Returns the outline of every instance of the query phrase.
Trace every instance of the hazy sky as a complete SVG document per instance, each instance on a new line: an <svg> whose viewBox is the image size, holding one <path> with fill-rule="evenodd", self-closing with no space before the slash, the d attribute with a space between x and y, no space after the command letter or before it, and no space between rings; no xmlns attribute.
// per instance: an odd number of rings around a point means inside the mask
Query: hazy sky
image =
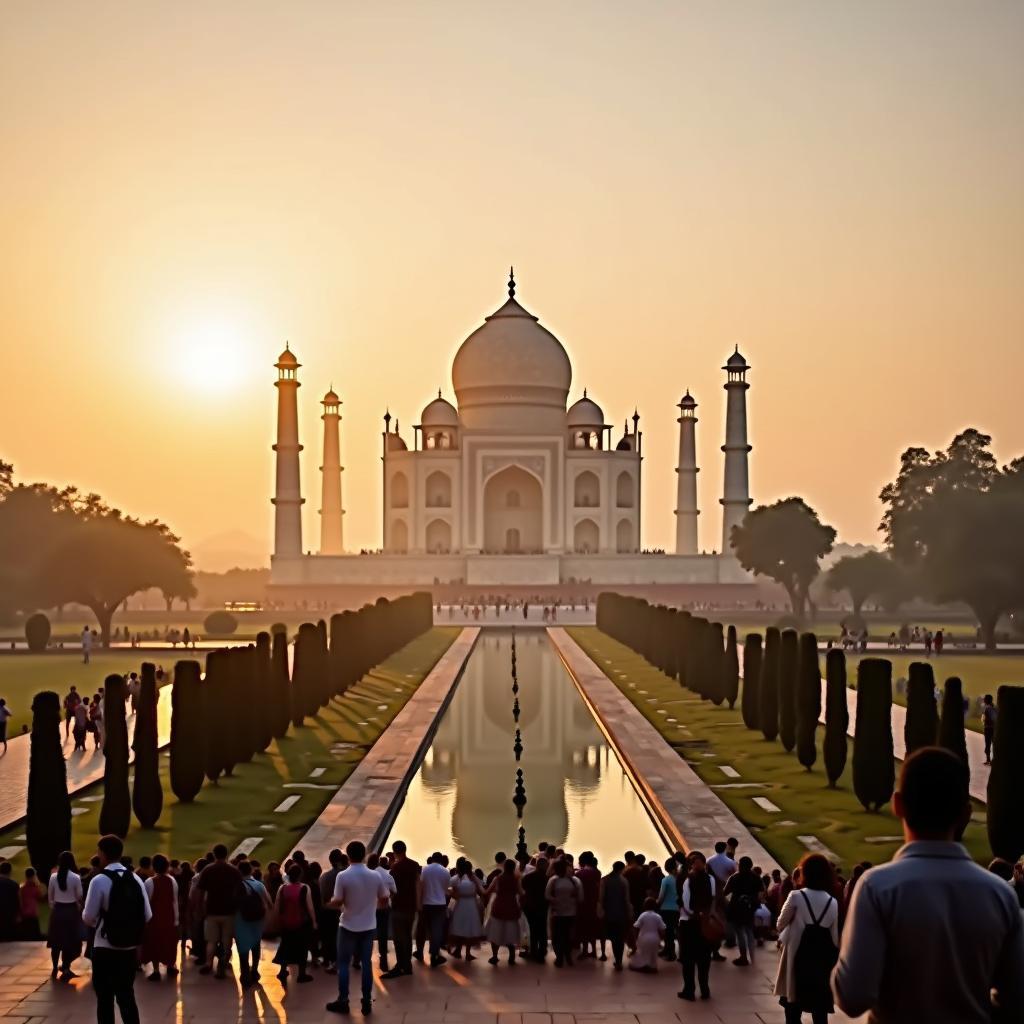
<svg viewBox="0 0 1024 1024"><path fill-rule="evenodd" d="M140 515L164 517L191 544L230 528L270 540L275 358L287 338L300 358L307 547L318 541L320 397L332 381L342 397L347 545L379 544L380 418L387 404L407 428L439 386L451 397L449 366L458 343L503 300L508 264L515 262L521 301L561 338L574 362L573 399L587 387L617 426L638 405L645 434L644 543L672 545L678 398L688 386L698 399L702 546L719 544L724 406L722 362L737 341L750 362L751 488L757 502L800 493L851 542L876 539L877 495L907 444L941 446L966 423L993 432L1002 459L1024 452L1018 380L1024 325L1024 3L971 0L620 2L139 2L5 0L0 7L0 340L5 378L0 415L0 457L15 462L20 477L77 483Z"/></svg>

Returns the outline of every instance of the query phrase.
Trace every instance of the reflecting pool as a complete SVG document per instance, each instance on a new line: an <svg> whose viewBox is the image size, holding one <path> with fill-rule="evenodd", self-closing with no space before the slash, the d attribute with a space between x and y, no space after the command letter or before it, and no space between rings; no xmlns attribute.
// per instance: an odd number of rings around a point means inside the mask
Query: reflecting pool
<svg viewBox="0 0 1024 1024"><path fill-rule="evenodd" d="M451 703L411 784L389 839L405 840L411 856L422 862L433 850L468 856L474 865L489 866L496 851L515 852L519 825L525 826L527 846L532 852L541 841L557 844L576 854L590 849L605 869L628 848L661 858L667 846L543 630L521 630L516 633L518 694L514 693L511 669L512 631L483 629ZM521 822L514 801L517 767L522 769L526 799ZM516 728L521 733L522 753L518 762L514 748ZM521 712L516 723L513 706L517 696Z"/></svg>

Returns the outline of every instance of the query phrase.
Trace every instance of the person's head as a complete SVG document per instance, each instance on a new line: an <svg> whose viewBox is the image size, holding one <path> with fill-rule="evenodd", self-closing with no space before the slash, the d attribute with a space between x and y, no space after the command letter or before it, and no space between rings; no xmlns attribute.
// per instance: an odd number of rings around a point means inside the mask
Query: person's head
<svg viewBox="0 0 1024 1024"><path fill-rule="evenodd" d="M153 871L157 874L164 874L169 870L170 864L167 857L162 854L157 854L153 856L151 864Z"/></svg>
<svg viewBox="0 0 1024 1024"><path fill-rule="evenodd" d="M328 856L328 859L331 866L336 868L340 865L342 854L340 850L335 848L331 850Z"/></svg>
<svg viewBox="0 0 1024 1024"><path fill-rule="evenodd" d="M404 841L396 840L392 845L392 854L399 859L405 858L407 854L407 847Z"/></svg>
<svg viewBox="0 0 1024 1024"><path fill-rule="evenodd" d="M370 853L366 860L367 867L375 871L380 864L380 855L377 853Z"/></svg>
<svg viewBox="0 0 1024 1024"><path fill-rule="evenodd" d="M831 892L834 886L834 870L828 858L819 853L808 853L801 859L798 869L800 873L803 887L816 890Z"/></svg>
<svg viewBox="0 0 1024 1024"><path fill-rule="evenodd" d="M301 850L296 850L292 855L292 860L300 864L304 864L306 860L305 853Z"/></svg>
<svg viewBox="0 0 1024 1024"><path fill-rule="evenodd" d="M362 863L366 857L366 846L361 842L356 840L347 844L346 849L346 853L351 863Z"/></svg>
<svg viewBox="0 0 1024 1024"><path fill-rule="evenodd" d="M287 876L289 883L298 883L302 877L303 869L303 865L298 863L293 863L288 867Z"/></svg>
<svg viewBox="0 0 1024 1024"><path fill-rule="evenodd" d="M926 747L917 750L905 760L900 774L899 787L893 798L893 808L897 816L903 820L906 841L923 840L954 840L960 836L970 819L972 809L969 792L969 777L966 765L951 751L940 747Z"/></svg>
<svg viewBox="0 0 1024 1024"><path fill-rule="evenodd" d="M687 859L688 868L691 873L700 875L706 873L707 867L707 861L705 855L700 851L691 851Z"/></svg>
<svg viewBox="0 0 1024 1024"><path fill-rule="evenodd" d="M0 877L10 877L12 870L12 864L8 861L0 862Z"/></svg>
<svg viewBox="0 0 1024 1024"><path fill-rule="evenodd" d="M460 857L456 864L456 873L461 878L474 874L474 869L470 860Z"/></svg>
<svg viewBox="0 0 1024 1024"><path fill-rule="evenodd" d="M771 878L773 882L777 883L781 883L782 879L782 874L780 869L773 869L771 872Z"/></svg>
<svg viewBox="0 0 1024 1024"><path fill-rule="evenodd" d="M565 877L567 872L568 864L564 859L560 858L553 863L553 873L558 877Z"/></svg>
<svg viewBox="0 0 1024 1024"><path fill-rule="evenodd" d="M726 842L727 852L730 856L734 855L739 845L739 840L734 837L729 837Z"/></svg>
<svg viewBox="0 0 1024 1024"><path fill-rule="evenodd" d="M674 856L666 859L664 863L664 870L666 874L676 874L678 867L677 862Z"/></svg>
<svg viewBox="0 0 1024 1024"><path fill-rule="evenodd" d="M123 843L121 839L114 835L105 835L97 842L97 853L101 867L106 867L110 864L120 862L123 854Z"/></svg>
<svg viewBox="0 0 1024 1024"><path fill-rule="evenodd" d="M650 911L657 911L657 902L653 897L648 897L644 900L643 909L645 912Z"/></svg>
<svg viewBox="0 0 1024 1024"><path fill-rule="evenodd" d="M993 703L993 698L991 694L985 694L983 700L984 704L987 706L991 706Z"/></svg>
<svg viewBox="0 0 1024 1024"><path fill-rule="evenodd" d="M1008 882L1012 882L1014 878L1014 872L1013 865L1008 861L1002 858L995 858L988 864L988 871L1000 878Z"/></svg>
<svg viewBox="0 0 1024 1024"><path fill-rule="evenodd" d="M494 861L496 865L503 865L507 859L507 856L505 852L500 851L495 853L494 857Z"/></svg>
<svg viewBox="0 0 1024 1024"><path fill-rule="evenodd" d="M57 863L58 875L63 877L66 881L67 872L77 872L77 868L74 854L70 851L65 850L59 855Z"/></svg>
<svg viewBox="0 0 1024 1024"><path fill-rule="evenodd" d="M625 870L625 865L623 861L617 861L619 860L613 862L612 867L612 874L620 874Z"/></svg>
<svg viewBox="0 0 1024 1024"><path fill-rule="evenodd" d="M26 882L32 882L36 877L36 872L34 868L28 866L25 870L24 875Z"/></svg>
<svg viewBox="0 0 1024 1024"><path fill-rule="evenodd" d="M142 870L147 870L155 866L152 858L146 855L139 857L139 868Z"/></svg>
<svg viewBox="0 0 1024 1024"><path fill-rule="evenodd" d="M270 876L278 876L281 872L281 866L278 862L272 861L267 864L267 871Z"/></svg>
<svg viewBox="0 0 1024 1024"><path fill-rule="evenodd" d="M641 853L637 853L635 856L635 862L638 866L643 867L646 863L646 857Z"/></svg>
<svg viewBox="0 0 1024 1024"><path fill-rule="evenodd" d="M631 850L627 850L624 855L624 860L627 865L631 865L635 862L636 858L635 852Z"/></svg>
<svg viewBox="0 0 1024 1024"><path fill-rule="evenodd" d="M715 853L720 855L725 853L727 849L727 845L725 841L720 841L715 843Z"/></svg>
<svg viewBox="0 0 1024 1024"><path fill-rule="evenodd" d="M738 872L741 874L748 874L752 872L753 868L753 860L748 856L742 856L738 862Z"/></svg>
<svg viewBox="0 0 1024 1024"><path fill-rule="evenodd" d="M251 877L253 870L252 864L248 860L243 860L238 865L238 870L243 879Z"/></svg>
<svg viewBox="0 0 1024 1024"><path fill-rule="evenodd" d="M443 866L445 862L445 860L441 852L437 851L434 851L429 859L431 863L439 864Z"/></svg>
<svg viewBox="0 0 1024 1024"><path fill-rule="evenodd" d="M516 871L517 865L515 860L511 858L507 858L502 865L502 870L505 875L514 875Z"/></svg>
<svg viewBox="0 0 1024 1024"><path fill-rule="evenodd" d="M226 861L228 854L227 847L223 844L216 844L213 849L213 856L216 861Z"/></svg>

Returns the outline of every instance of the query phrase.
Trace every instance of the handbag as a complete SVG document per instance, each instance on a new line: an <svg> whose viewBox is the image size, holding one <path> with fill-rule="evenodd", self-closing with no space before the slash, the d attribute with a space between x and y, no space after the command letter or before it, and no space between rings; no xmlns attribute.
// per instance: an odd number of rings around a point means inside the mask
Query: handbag
<svg viewBox="0 0 1024 1024"><path fill-rule="evenodd" d="M716 947L724 940L726 933L726 927L718 908L698 912L698 923L702 937L708 945Z"/></svg>

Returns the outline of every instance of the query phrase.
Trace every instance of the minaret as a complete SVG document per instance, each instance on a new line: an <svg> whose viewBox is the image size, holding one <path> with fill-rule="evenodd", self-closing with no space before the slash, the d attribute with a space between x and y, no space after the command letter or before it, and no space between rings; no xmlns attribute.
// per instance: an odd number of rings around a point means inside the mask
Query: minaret
<svg viewBox="0 0 1024 1024"><path fill-rule="evenodd" d="M680 425L678 465L677 469L676 548L676 555L694 555L698 553L698 526L697 477L698 469L696 459L695 434L697 403L687 390L678 407L681 413L677 421Z"/></svg>
<svg viewBox="0 0 1024 1024"><path fill-rule="evenodd" d="M343 519L339 436L340 400L332 387L325 395L321 403L324 409L322 420L324 424L322 479L320 555L339 555L343 553Z"/></svg>
<svg viewBox="0 0 1024 1024"><path fill-rule="evenodd" d="M298 442L297 392L299 385L297 371L300 365L287 345L277 361L278 379L274 384L278 389L277 443L272 447L276 454L276 480L275 497L271 500L275 507L275 533L274 556L280 558L299 558L302 554L301 494L300 483L299 454L303 448Z"/></svg>
<svg viewBox="0 0 1024 1024"><path fill-rule="evenodd" d="M722 554L732 555L731 536L732 527L741 524L752 502L749 495L748 458L751 447L747 441L746 392L749 387L745 377L749 367L737 347L723 368L727 373L727 381L724 386L727 393L727 404L725 442L721 449L725 453L724 466L724 485L721 503L723 507L723 517Z"/></svg>

